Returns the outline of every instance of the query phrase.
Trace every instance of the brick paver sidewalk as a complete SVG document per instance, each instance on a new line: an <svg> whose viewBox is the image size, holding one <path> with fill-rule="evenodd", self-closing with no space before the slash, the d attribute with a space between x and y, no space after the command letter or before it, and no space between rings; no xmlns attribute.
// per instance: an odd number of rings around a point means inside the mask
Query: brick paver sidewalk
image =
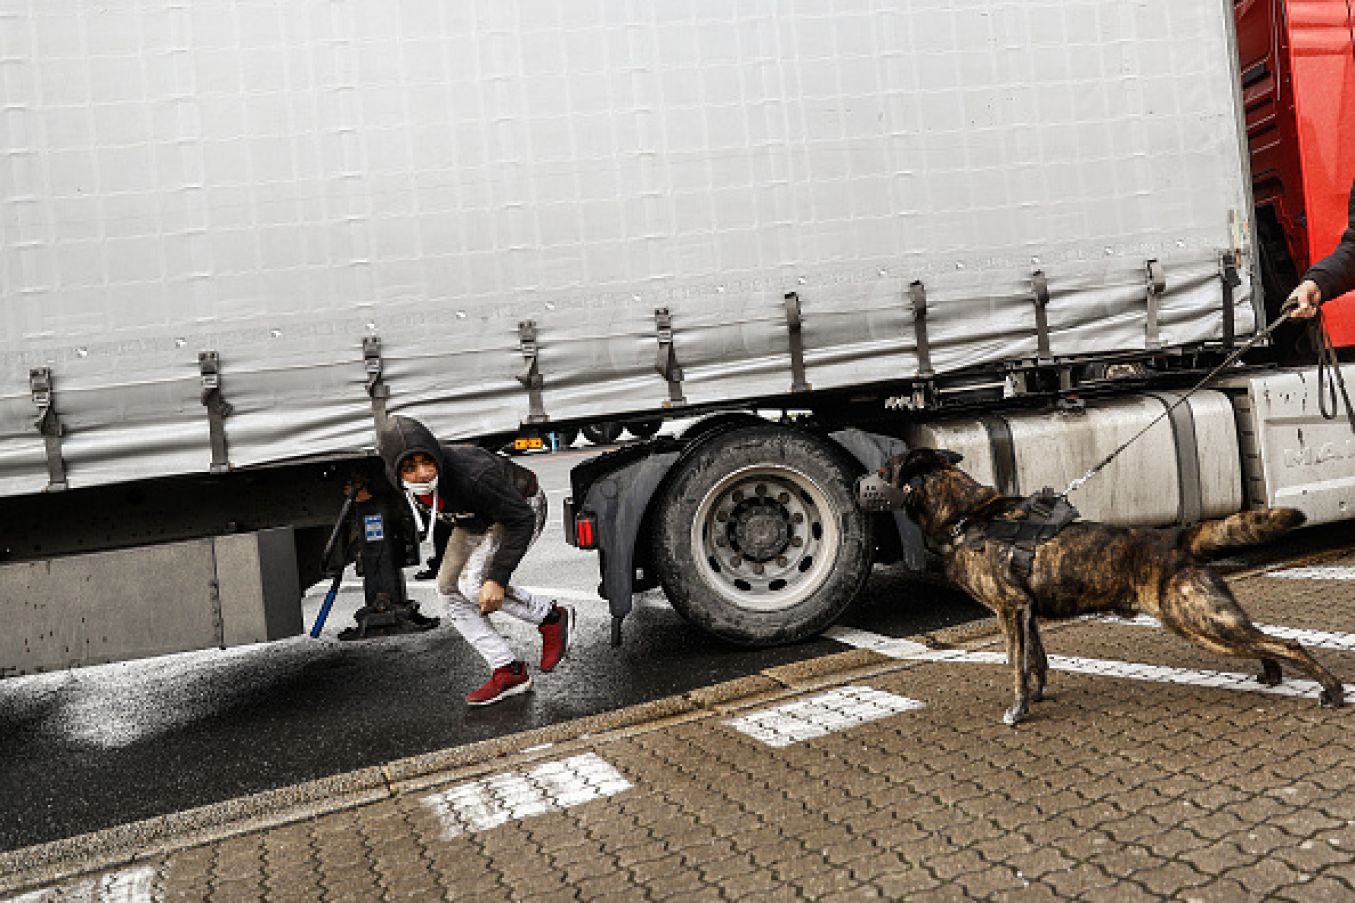
<svg viewBox="0 0 1355 903"><path fill-rule="evenodd" d="M399 763L335 796L317 796L252 815L253 821L121 833L112 840L86 839L81 861L75 844L7 856L0 886L27 899L206 900L679 900L1050 899L1355 900L1355 709L1322 710L1314 699L1269 695L1210 673L1252 671L1255 665L1211 656L1155 628L1080 621L1046 631L1050 654L1082 661L1141 663L1138 677L1060 670L1051 675L1051 696L1015 731L999 720L1010 693L1007 667L974 657L952 661L898 659L862 650L771 671L622 716L611 730L596 720L461 751L430 772L428 763ZM1339 643L1355 625L1355 582L1280 580L1254 575L1233 582L1257 622L1328 632L1331 645L1313 652L1349 683L1355 682L1355 651ZM1001 650L989 635L956 644L966 650ZM1163 683L1165 672L1205 677Z"/></svg>

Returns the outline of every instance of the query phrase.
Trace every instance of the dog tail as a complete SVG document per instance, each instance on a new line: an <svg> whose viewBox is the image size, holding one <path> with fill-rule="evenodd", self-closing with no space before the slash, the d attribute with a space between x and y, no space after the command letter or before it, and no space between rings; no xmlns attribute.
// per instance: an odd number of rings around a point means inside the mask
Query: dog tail
<svg viewBox="0 0 1355 903"><path fill-rule="evenodd" d="M1217 520L1206 521L1183 531L1182 540L1191 555L1197 558L1206 559L1228 550L1262 544L1273 540L1304 523L1307 517L1300 511L1292 508L1272 508L1245 511Z"/></svg>

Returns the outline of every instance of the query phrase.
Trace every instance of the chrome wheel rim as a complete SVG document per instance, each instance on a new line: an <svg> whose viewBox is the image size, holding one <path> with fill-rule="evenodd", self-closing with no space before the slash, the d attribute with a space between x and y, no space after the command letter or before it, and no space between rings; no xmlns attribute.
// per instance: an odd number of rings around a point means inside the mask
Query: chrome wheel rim
<svg viewBox="0 0 1355 903"><path fill-rule="evenodd" d="M762 612L780 611L799 604L824 584L838 557L841 530L835 508L822 488L804 473L785 467L760 465L738 470L722 478L703 496L692 525L691 540L698 570L706 584L722 597L740 608Z"/></svg>

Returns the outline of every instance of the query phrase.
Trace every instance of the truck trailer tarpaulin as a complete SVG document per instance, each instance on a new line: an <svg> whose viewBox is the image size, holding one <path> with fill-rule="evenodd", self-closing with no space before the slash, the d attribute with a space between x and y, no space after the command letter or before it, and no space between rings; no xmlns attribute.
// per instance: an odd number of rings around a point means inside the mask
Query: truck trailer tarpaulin
<svg viewBox="0 0 1355 903"><path fill-rule="evenodd" d="M793 341L801 346L803 380L814 392L1037 356L1037 271L1047 283L1048 353L1062 358L1217 342L1224 333L1226 297L1238 336L1255 331L1250 240L1251 206L1230 5L1222 0L1027 2L638 3L584 4L524 0L171 3L0 0L0 495L39 493L53 484L53 447L71 488L358 451L373 443L368 374L379 372L387 409L417 416L443 437L513 431L525 422L653 413L667 406L790 393ZM1242 285L1221 290L1220 260L1236 253ZM925 304L926 355L918 350Z"/></svg>

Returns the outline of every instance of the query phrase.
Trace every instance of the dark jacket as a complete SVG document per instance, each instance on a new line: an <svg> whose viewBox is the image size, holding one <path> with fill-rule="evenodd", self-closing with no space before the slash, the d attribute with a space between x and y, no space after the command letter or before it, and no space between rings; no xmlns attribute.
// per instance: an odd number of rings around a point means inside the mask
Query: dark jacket
<svg viewBox="0 0 1355 903"><path fill-rule="evenodd" d="M1312 265L1304 278L1311 280L1319 286L1323 303L1355 289L1355 185L1353 183L1348 208L1348 226L1335 250L1325 258Z"/></svg>
<svg viewBox="0 0 1355 903"><path fill-rule="evenodd" d="M537 516L525 499L538 491L535 474L494 453L474 446L443 445L418 421L398 415L388 418L378 437L378 450L393 486L403 491L398 471L401 461L418 451L426 454L439 464L438 494L445 504L446 510L457 514L457 524L473 530L483 530L495 524L503 525L503 539L487 570L487 579L506 585L532 541Z"/></svg>

